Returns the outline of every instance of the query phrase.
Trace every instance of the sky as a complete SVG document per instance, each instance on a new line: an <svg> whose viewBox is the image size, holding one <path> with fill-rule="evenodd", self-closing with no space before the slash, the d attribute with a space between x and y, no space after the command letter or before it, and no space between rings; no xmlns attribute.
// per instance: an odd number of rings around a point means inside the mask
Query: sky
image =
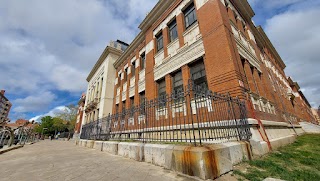
<svg viewBox="0 0 320 181"><path fill-rule="evenodd" d="M0 89L6 89L6 95L13 104L9 117L13 121L20 118L38 120L45 115L53 115L60 110L64 109L64 105L76 104L87 85L86 78L106 46L110 41L119 39L130 43L139 32L138 26L158 0L30 0L26 1L16 0L0 0ZM320 39L320 13L320 0L249 0L256 14L253 20L256 25L262 25L264 29L278 51L283 60L287 64L286 73L298 82L312 106L317 107L320 103L320 59L319 43Z"/></svg>

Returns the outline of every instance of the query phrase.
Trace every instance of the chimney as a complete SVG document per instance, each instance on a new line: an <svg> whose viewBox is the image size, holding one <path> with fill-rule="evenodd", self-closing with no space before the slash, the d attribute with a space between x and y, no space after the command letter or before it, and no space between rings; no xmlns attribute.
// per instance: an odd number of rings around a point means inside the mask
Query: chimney
<svg viewBox="0 0 320 181"><path fill-rule="evenodd" d="M5 90L1 90L0 92L3 96L5 94Z"/></svg>

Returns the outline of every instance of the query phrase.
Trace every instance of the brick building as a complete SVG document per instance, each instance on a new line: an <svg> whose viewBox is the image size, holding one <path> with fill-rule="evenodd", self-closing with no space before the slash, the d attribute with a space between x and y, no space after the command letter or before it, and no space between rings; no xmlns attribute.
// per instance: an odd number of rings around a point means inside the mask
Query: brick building
<svg viewBox="0 0 320 181"><path fill-rule="evenodd" d="M10 101L5 97L5 90L1 90L0 95L0 127L2 123L5 123L9 121L9 120L8 116L12 105Z"/></svg>
<svg viewBox="0 0 320 181"><path fill-rule="evenodd" d="M318 123L316 124L320 124L320 106L318 109L314 109L316 108L312 109L312 112L315 118Z"/></svg>
<svg viewBox="0 0 320 181"><path fill-rule="evenodd" d="M114 64L116 70L114 91L113 114L136 105L140 105L144 99L152 100L164 94L171 94L184 88L191 79L197 85L215 92L224 93L229 93L233 96L247 101L248 116L253 119L282 122L288 122L295 125L300 121L313 121L310 105L303 95L298 84L285 75L284 70L286 66L262 28L253 24L252 19L254 12L247 1L223 0L176 0L172 1L160 0L138 27L142 30L126 50Z"/></svg>
<svg viewBox="0 0 320 181"><path fill-rule="evenodd" d="M86 96L86 95L84 92L81 96L81 97L78 102L77 121L76 119L75 129L74 136L77 136L80 132L81 127L83 119L84 111Z"/></svg>

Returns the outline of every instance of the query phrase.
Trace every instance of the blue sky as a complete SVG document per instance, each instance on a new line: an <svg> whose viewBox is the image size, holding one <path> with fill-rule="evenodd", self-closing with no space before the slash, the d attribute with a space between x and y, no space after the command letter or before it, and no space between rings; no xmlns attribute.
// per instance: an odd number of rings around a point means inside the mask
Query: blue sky
<svg viewBox="0 0 320 181"><path fill-rule="evenodd" d="M29 119L43 115L51 114L69 104L77 102L82 92L86 90L86 78L105 47L112 40L119 39L130 43L138 32L138 25L157 2L156 0L37 0L21 1L17 0L0 0L0 89L6 89L6 96L14 103L9 117L14 121L19 118ZM319 45L320 19L314 17L320 17L320 0L248 0L256 13L253 21L258 25L262 25L287 65L286 73L298 81L305 94L313 106L320 105L320 76L319 72L320 62L318 57L320 57Z"/></svg>

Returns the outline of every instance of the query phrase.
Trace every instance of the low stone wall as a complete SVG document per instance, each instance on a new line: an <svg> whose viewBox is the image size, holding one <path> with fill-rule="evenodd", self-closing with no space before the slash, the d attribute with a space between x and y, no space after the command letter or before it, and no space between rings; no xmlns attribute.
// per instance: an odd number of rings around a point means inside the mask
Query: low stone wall
<svg viewBox="0 0 320 181"><path fill-rule="evenodd" d="M272 150L278 149L280 147L293 143L296 139L296 137L304 133L300 125L291 125L287 123L281 122L267 121L263 120L261 121L263 125L264 129L264 130L260 127L259 126L258 121L254 119L249 119L250 128L252 133L252 137L250 141L252 148L253 155L257 156L261 156L271 151L268 146L267 142L263 139L264 135L265 132L269 140L271 147Z"/></svg>
<svg viewBox="0 0 320 181"><path fill-rule="evenodd" d="M196 147L188 145L152 144L148 144L132 142L117 142L84 140L80 140L78 144L80 146L86 145L86 147L113 154L139 161L143 161L188 175L198 177L202 179L214 179L232 170L234 165L239 163L245 159L250 159L251 157L250 147L249 143L241 142L234 142L219 144L210 144L200 147ZM89 146L93 144L93 147Z"/></svg>

